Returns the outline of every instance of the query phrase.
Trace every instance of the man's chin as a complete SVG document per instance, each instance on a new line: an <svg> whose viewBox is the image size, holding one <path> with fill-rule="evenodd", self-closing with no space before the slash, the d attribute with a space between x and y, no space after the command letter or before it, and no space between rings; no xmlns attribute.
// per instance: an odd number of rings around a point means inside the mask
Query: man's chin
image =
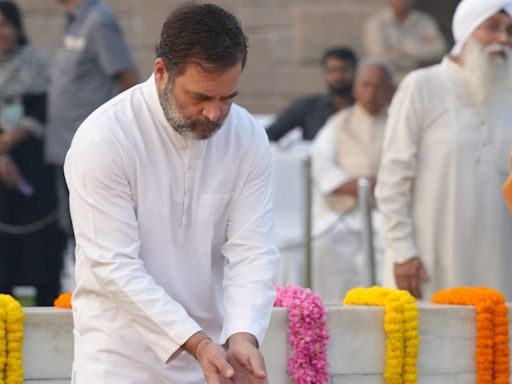
<svg viewBox="0 0 512 384"><path fill-rule="evenodd" d="M352 87L348 88L349 87L346 87L342 88L331 88L330 90L330 94L336 96L348 96L352 95Z"/></svg>
<svg viewBox="0 0 512 384"><path fill-rule="evenodd" d="M218 127L218 128L205 130L203 129L194 130L190 132L189 133L187 138L191 139L189 140L200 141L209 139L212 137L217 133L220 127Z"/></svg>

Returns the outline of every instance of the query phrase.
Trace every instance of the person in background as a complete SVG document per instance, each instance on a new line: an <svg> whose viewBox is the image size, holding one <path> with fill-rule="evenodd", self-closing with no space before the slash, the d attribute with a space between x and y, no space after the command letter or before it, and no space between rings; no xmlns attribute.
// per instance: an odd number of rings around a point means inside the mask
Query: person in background
<svg viewBox="0 0 512 384"><path fill-rule="evenodd" d="M389 7L369 19L366 23L364 29L364 43L367 55L387 61L391 66L398 81L401 81L406 74L415 69L437 62L446 51L446 43L435 20L429 15L414 9L415 0L389 0Z"/></svg>
<svg viewBox="0 0 512 384"><path fill-rule="evenodd" d="M386 250L384 279L386 284L409 290L414 296L428 299L435 290L459 286L489 286L502 291L506 298L512 299L512 281L509 276L512 269L512 221L502 195L502 187L508 175L508 157L512 141L512 0L463 0L457 7L452 24L456 45L440 64L413 72L403 80L391 105L376 193L378 206L383 218L383 232Z"/></svg>
<svg viewBox="0 0 512 384"><path fill-rule="evenodd" d="M263 358L259 349L269 322L275 297L275 281L278 256L272 233L270 146L264 130L247 111L232 102L238 92L239 80L247 58L247 40L239 22L231 13L215 5L189 2L174 10L163 25L152 76L145 82L123 93L96 110L79 128L65 160L65 175L70 191L70 205L76 238L76 266L77 286L73 295L75 338L74 383L154 384L159 383L202 384L233 383L262 384L267 382Z"/></svg>
<svg viewBox="0 0 512 384"><path fill-rule="evenodd" d="M362 228L361 215L356 204L359 178L369 178L374 186L379 166L387 116L387 108L394 91L394 85L391 69L383 62L366 60L358 68L354 87L355 105L338 112L330 118L314 140L312 149L313 175L316 187L314 210L314 232L319 238L314 242L313 257L313 287L326 301L339 301L351 287L368 283L365 279L369 276L365 263L362 244Z"/></svg>
<svg viewBox="0 0 512 384"><path fill-rule="evenodd" d="M45 148L47 161L59 167L63 166L66 152L78 127L89 114L112 97L136 84L139 78L117 20L112 10L100 0L56 0L66 11L68 20L63 43L54 58L51 70L51 85L49 91L49 106ZM61 225L70 237L73 236L67 206L67 191L63 175L60 171L57 175L59 198L62 207Z"/></svg>
<svg viewBox="0 0 512 384"><path fill-rule="evenodd" d="M285 109L267 129L268 138L272 141L277 141L290 131L297 127L301 129L303 140L313 140L317 133L331 115L353 104L352 89L355 69L357 65L357 58L353 51L347 48L340 47L330 49L325 52L321 61L324 81L327 87L327 94L305 96L296 100L289 106Z"/></svg>
<svg viewBox="0 0 512 384"><path fill-rule="evenodd" d="M0 293L11 294L14 286L33 286L37 289L36 304L45 306L52 305L60 290L59 276L62 264L63 237L55 220L57 205L54 168L43 161L43 135L46 116L46 95L48 83L48 58L30 44L24 31L21 14L16 5L9 1L0 1Z"/></svg>

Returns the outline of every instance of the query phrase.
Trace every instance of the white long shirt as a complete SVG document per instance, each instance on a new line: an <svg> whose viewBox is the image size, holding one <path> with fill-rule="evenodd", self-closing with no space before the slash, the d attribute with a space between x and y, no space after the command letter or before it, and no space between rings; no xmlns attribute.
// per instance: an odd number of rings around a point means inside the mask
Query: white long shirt
<svg viewBox="0 0 512 384"><path fill-rule="evenodd" d="M353 178L368 177L375 177L379 166L388 108L375 115L371 115L358 104L334 114L319 132L314 141L311 153L313 164L313 177L315 182L314 225L316 238L313 244L313 287L326 301L339 303L349 289L369 283L369 266L364 253L362 230L363 230L362 214L357 207L355 198L347 196L334 196L333 191ZM378 215L374 213L375 228L378 224ZM379 239L375 238L376 246Z"/></svg>
<svg viewBox="0 0 512 384"><path fill-rule="evenodd" d="M334 221L345 209L349 210L355 208L356 198L346 197L338 200L332 195L335 190L353 178L368 177L375 177L379 167L382 149L382 145L387 117L387 108L375 115L370 115L358 103L337 113L331 117L320 131L314 141L312 150L313 170L313 175L316 185L316 189L314 213L317 230L320 230Z"/></svg>
<svg viewBox="0 0 512 384"><path fill-rule="evenodd" d="M458 286L486 285L502 290L508 300L512 300L512 221L500 190L508 174L508 156L512 143L512 98L498 99L488 112L482 113L473 98L463 68L447 57L439 65L413 72L403 81L391 105L376 193L379 209L383 217L383 232L386 245L387 283L394 284L392 273L392 261L401 262L419 254L431 279L422 285L424 299L429 300L434 290Z"/></svg>
<svg viewBox="0 0 512 384"><path fill-rule="evenodd" d="M154 77L125 92L95 111L79 128L66 158L65 173L70 192L70 205L76 240L76 271L77 285L73 299L75 343L74 383L204 383L199 365L188 353L181 353L180 346L198 330L203 329L217 342L224 343L229 336L238 332L250 332L261 342L268 325L275 294L273 286L278 255L271 232L270 153L266 133L243 108L233 104L223 127L208 141L186 141L169 126L160 107Z"/></svg>
<svg viewBox="0 0 512 384"><path fill-rule="evenodd" d="M438 61L446 51L446 43L436 22L430 15L413 9L403 22L398 21L389 8L370 18L365 24L363 37L366 53L370 56L388 61L392 67L398 80L402 79L408 73L426 63L432 63Z"/></svg>

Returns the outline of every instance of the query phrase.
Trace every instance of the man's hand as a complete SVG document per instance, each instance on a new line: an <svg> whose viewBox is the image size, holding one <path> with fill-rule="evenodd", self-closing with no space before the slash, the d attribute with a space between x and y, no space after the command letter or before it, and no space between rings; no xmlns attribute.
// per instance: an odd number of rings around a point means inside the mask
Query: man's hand
<svg viewBox="0 0 512 384"><path fill-rule="evenodd" d="M258 348L258 343L255 337L248 333L238 333L233 335L228 339L227 348L227 357L228 361L234 369L235 373L232 382L236 384L261 384L268 383L264 360Z"/></svg>
<svg viewBox="0 0 512 384"><path fill-rule="evenodd" d="M26 139L30 135L22 129L16 129L14 130L0 133L0 155L8 154L10 150L11 150Z"/></svg>
<svg viewBox="0 0 512 384"><path fill-rule="evenodd" d="M351 179L340 186L333 192L334 194L343 195L349 195L354 197L357 198L358 192L358 180L357 178L353 178Z"/></svg>
<svg viewBox="0 0 512 384"><path fill-rule="evenodd" d="M358 197L358 191L359 179L357 178L353 178L348 181L337 188L333 193L335 194L344 195L348 195L352 196L356 198ZM371 186L371 190L373 191L377 182L377 180L375 176L369 177L369 178Z"/></svg>
<svg viewBox="0 0 512 384"><path fill-rule="evenodd" d="M226 358L226 353L222 346L215 343L203 332L199 331L187 340L183 347L186 351L193 355L199 363L202 368L206 384L219 384L232 383L232 379L235 373L233 367L231 367Z"/></svg>
<svg viewBox="0 0 512 384"><path fill-rule="evenodd" d="M421 299L420 284L423 281L428 281L428 276L419 257L416 256L403 263L394 263L394 273L396 282L399 289L403 289L409 291L412 295L418 299Z"/></svg>
<svg viewBox="0 0 512 384"><path fill-rule="evenodd" d="M7 188L13 189L17 188L22 177L21 173L18 167L11 159L7 158L3 158L0 162L0 180Z"/></svg>

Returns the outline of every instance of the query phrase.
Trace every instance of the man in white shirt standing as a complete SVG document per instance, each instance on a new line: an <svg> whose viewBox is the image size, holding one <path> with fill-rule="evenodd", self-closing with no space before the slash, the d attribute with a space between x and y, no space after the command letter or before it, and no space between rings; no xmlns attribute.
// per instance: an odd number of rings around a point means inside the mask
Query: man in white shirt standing
<svg viewBox="0 0 512 384"><path fill-rule="evenodd" d="M512 267L512 222L500 190L508 175L508 156L512 143L512 0L462 0L457 9L452 23L456 44L450 55L444 58L441 64L413 72L401 84L391 106L376 194L378 205L383 217L388 282L428 300L435 290L457 286L487 285L501 290L508 299L512 300L512 282L510 278Z"/></svg>
<svg viewBox="0 0 512 384"><path fill-rule="evenodd" d="M164 24L151 78L111 100L94 112L79 128L66 158L65 173L70 192L71 213L76 237L76 265L77 285L73 298L75 345L73 383L153 384L158 383L265 383L266 377L263 359L258 349L268 325L275 295L274 282L278 255L271 233L270 154L266 133L244 109L232 103L247 56L247 40L236 17L216 5L188 3L173 11Z"/></svg>
<svg viewBox="0 0 512 384"><path fill-rule="evenodd" d="M364 43L367 55L386 60L392 67L398 80L402 80L407 73L422 66L433 64L439 60L446 51L446 43L437 23L430 15L414 9L415 0L389 0L389 7L372 17L365 23L364 32Z"/></svg>
<svg viewBox="0 0 512 384"><path fill-rule="evenodd" d="M320 293L326 301L340 301L348 290L355 286L368 284L368 264L364 258L364 254L361 213L357 208L357 199L358 179L363 177L371 179L374 185L380 162L382 145L387 117L387 109L394 90L392 75L387 65L381 62L368 60L362 63L358 69L355 81L354 94L356 101L355 105L337 113L330 118L315 139L312 150L313 172L316 188L314 209L315 233L319 238L314 241L313 289Z"/></svg>

